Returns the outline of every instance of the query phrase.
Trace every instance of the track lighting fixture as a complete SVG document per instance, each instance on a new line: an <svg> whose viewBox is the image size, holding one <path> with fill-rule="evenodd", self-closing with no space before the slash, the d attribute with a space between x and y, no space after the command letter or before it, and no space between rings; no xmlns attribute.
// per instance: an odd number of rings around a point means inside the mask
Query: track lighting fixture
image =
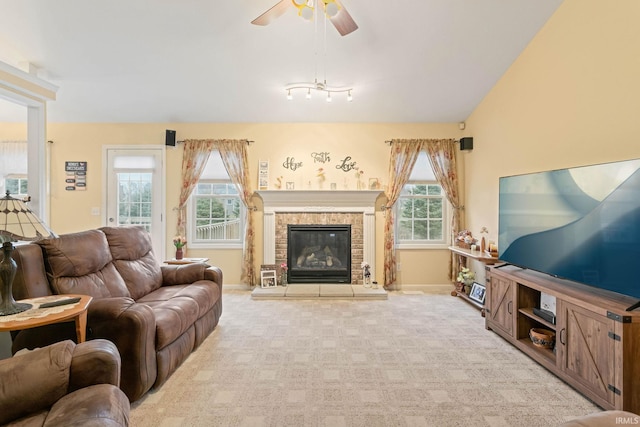
<svg viewBox="0 0 640 427"><path fill-rule="evenodd" d="M346 87L330 86L325 83L316 82L307 82L291 83L285 86L285 90L287 91L287 99L292 101L293 97L292 91L300 89L306 90L305 98L310 100L312 91L325 92L327 93L327 102L332 102L331 95L333 93L348 93L346 98L349 102L353 101L353 97L352 93L353 89L352 87Z"/></svg>

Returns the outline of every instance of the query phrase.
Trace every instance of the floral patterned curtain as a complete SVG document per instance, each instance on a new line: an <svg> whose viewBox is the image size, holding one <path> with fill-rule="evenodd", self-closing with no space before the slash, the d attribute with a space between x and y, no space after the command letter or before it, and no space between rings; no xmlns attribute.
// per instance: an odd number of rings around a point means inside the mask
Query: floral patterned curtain
<svg viewBox="0 0 640 427"><path fill-rule="evenodd" d="M227 171L232 181L238 190L239 196L244 205L251 211L249 203L252 193L249 182L248 158L246 148L247 140L224 140L185 140L184 145L182 172L183 181L179 199L177 231L179 235L184 235L186 231L186 214L187 202L203 171L212 150L218 150ZM254 260L254 231L252 215L248 211L245 224L245 235L243 251L243 262L241 279L252 287L255 283Z"/></svg>
<svg viewBox="0 0 640 427"><path fill-rule="evenodd" d="M387 290L395 288L396 274L396 266L394 228L394 213L393 208L410 176L419 154L423 149L425 140L411 140L397 139L391 141L391 156L389 166L389 183L385 193L388 200L385 210L384 245L384 286Z"/></svg>
<svg viewBox="0 0 640 427"><path fill-rule="evenodd" d="M180 192L178 206L177 235L182 236L186 235L186 220L187 202L207 163L210 153L213 148L213 141L207 140L185 140L184 144L182 168L182 184Z"/></svg>
<svg viewBox="0 0 640 427"><path fill-rule="evenodd" d="M241 280L251 286L255 286L254 257L254 244L255 230L253 224L253 217L251 213L252 208L250 201L253 193L250 187L248 159L247 152L247 140L217 140L214 144L219 151L223 162L228 173L232 181L235 185L238 191L240 198L247 209L247 213L245 221L245 231L243 253L243 258Z"/></svg>
<svg viewBox="0 0 640 427"><path fill-rule="evenodd" d="M453 242L454 236L460 229L461 217L460 213L463 208L459 199L458 182L456 158L456 142L452 139L443 139L439 140L429 140L425 145L431 166L438 182L444 190L447 198L453 209L453 213L451 223L451 242ZM451 280L455 279L455 274L453 266L456 262L457 256L451 252L451 257L449 261L448 272Z"/></svg>

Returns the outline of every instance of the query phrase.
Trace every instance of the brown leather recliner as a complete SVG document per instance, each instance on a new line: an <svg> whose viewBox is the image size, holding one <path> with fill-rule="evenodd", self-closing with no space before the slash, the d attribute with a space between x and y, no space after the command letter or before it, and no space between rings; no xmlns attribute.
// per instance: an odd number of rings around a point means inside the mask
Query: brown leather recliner
<svg viewBox="0 0 640 427"><path fill-rule="evenodd" d="M106 340L94 340L76 345L71 341L65 341L41 348L0 361L0 425L39 426L127 426L129 422L130 404L128 398L118 387L120 379L120 357L114 344Z"/></svg>
<svg viewBox="0 0 640 427"><path fill-rule="evenodd" d="M121 387L131 401L137 400L152 387L159 387L216 327L222 311L221 293L223 277L221 269L204 264L160 265L153 253L150 235L141 226L108 227L63 235L19 247L13 253L19 268L13 285L15 299L31 298L53 294L84 294L94 296L88 310L87 339L104 338L116 343L122 359ZM13 335L12 351L43 346L64 339L72 339L76 336L71 324L63 324L25 330Z"/></svg>

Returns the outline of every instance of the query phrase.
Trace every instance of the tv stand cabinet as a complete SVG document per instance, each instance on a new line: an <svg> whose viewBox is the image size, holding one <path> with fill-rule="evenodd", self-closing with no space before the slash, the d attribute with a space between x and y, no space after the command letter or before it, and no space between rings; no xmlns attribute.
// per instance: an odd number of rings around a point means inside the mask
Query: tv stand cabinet
<svg viewBox="0 0 640 427"><path fill-rule="evenodd" d="M573 387L602 408L624 410L640 414L640 311L625 311L635 303L635 299L611 292L509 265L486 266L487 274L485 309L486 326ZM534 346L529 337L529 330L535 327L556 331L555 349L547 349ZM556 298L556 320L554 324L534 314L533 308L540 308L540 296L543 292Z"/></svg>

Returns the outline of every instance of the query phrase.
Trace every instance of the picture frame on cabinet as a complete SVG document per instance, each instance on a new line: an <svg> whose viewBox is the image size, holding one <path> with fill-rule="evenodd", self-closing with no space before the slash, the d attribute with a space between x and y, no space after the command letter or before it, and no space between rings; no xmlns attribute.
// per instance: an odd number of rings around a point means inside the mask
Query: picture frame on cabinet
<svg viewBox="0 0 640 427"><path fill-rule="evenodd" d="M481 304L484 304L486 293L486 287L483 285L477 282L473 282L471 290L469 294L469 299L470 299L477 302Z"/></svg>

